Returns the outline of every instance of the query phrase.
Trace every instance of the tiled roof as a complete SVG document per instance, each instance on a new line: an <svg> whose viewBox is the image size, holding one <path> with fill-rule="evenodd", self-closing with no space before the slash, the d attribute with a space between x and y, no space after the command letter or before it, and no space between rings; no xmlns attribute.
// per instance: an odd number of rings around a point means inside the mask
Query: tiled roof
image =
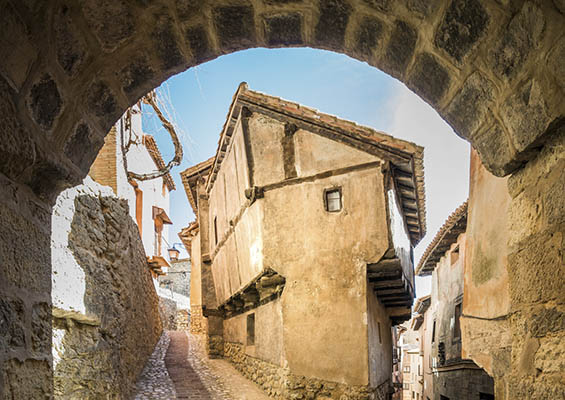
<svg viewBox="0 0 565 400"><path fill-rule="evenodd" d="M162 170L166 166L164 161L153 136L146 134L143 137L143 141L149 153L156 165L158 169ZM169 172L163 176L164 181L167 186L169 191L175 190L176 188L173 180Z"/></svg>
<svg viewBox="0 0 565 400"><path fill-rule="evenodd" d="M401 203L402 210L413 246L417 244L426 233L425 189L424 184L423 147L407 141L395 138L389 135L371 128L359 125L354 122L343 120L336 117L299 104L248 89L247 83L242 82L233 97L219 140L217 152L209 175L207 179L207 191L211 190L214 183L222 161L226 154L240 113L244 106L255 111L287 118L298 124L306 124L331 133L332 139L340 141L365 151L369 150L386 160L390 160L392 165L392 173Z"/></svg>
<svg viewBox="0 0 565 400"><path fill-rule="evenodd" d="M192 208L195 214L197 214L197 201L196 184L199 177L205 179L208 175L213 162L215 157L211 157L211 158L205 161L188 168L180 173L183 184L187 197Z"/></svg>
<svg viewBox="0 0 565 400"><path fill-rule="evenodd" d="M425 251L416 269L416 275L421 276L430 275L433 271L441 258L453 243L457 242L457 237L466 230L468 205L468 201L466 201L460 206L449 216Z"/></svg>

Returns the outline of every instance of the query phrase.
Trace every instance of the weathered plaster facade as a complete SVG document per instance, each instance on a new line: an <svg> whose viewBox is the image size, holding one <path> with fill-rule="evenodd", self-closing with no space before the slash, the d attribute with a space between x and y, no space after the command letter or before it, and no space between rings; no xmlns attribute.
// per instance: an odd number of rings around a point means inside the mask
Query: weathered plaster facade
<svg viewBox="0 0 565 400"><path fill-rule="evenodd" d="M563 369L565 324L564 292L565 286L565 241L564 236L565 190L565 133L555 135L533 162L509 178L498 178L489 173L481 164L477 154L472 155L469 207L469 227L468 240L470 248L465 259L465 294L462 323L464 353L495 378L496 398L559 398L565 396L565 374ZM497 213L487 212L494 209Z"/></svg>
<svg viewBox="0 0 565 400"><path fill-rule="evenodd" d="M406 328L402 333L400 338L401 358L401 380L402 384L401 391L401 395L400 399L409 399L421 397L420 382L421 364L422 358L420 354L421 343L420 342L420 332L412 327L411 322L402 325Z"/></svg>
<svg viewBox="0 0 565 400"><path fill-rule="evenodd" d="M427 327L431 326L431 334L426 336L421 345L423 352L424 360L431 361L433 376L433 399L485 399L494 398L494 384L492 378L471 360L464 357L462 346L462 316L466 305L463 301L469 297L464 291L465 258L467 253L468 202L466 202L452 213L438 232L422 257L417 269L419 275L432 275L432 292ZM424 348L428 348L427 354Z"/></svg>
<svg viewBox="0 0 565 400"><path fill-rule="evenodd" d="M207 321L203 314L202 279L202 264L200 244L200 239L198 223L193 222L179 233L179 237L182 241L190 255L191 263L190 302L190 311L191 315L190 322L190 332L194 334L205 334L208 332L207 325ZM190 176L190 170L186 170L181 174L185 188L188 187L196 188L196 181L206 175L211 163L209 161L205 170L197 172L194 176L195 178L190 185L187 181L187 171ZM193 208L197 213L196 198L196 194L188 190L187 194ZM199 175L202 171L205 175Z"/></svg>
<svg viewBox="0 0 565 400"><path fill-rule="evenodd" d="M208 319L211 353L228 357L250 377L263 375L266 370L276 370L280 379L260 382L269 393L278 398L306 395L307 390L301 386L294 387L292 381L298 378L319 386L310 394L338 399L342 394L359 398L381 398L389 391L392 368L391 324L409 318L413 295L412 244L418 242L425 227L421 149L417 146L286 101L251 91L243 84L234 97L214 162L193 167L184 173L189 200L197 197L200 253L196 258L194 237L191 246L193 264L201 263L203 304ZM339 200L339 208L332 212L327 195L332 189ZM207 180L190 178L207 170ZM211 286L205 282L204 271L209 274ZM207 225L207 240L202 234Z"/></svg>
<svg viewBox="0 0 565 400"><path fill-rule="evenodd" d="M400 391L402 395L399 399L431 400L436 398L434 395L434 373L431 354L432 348L431 336L433 331L433 319L430 311L431 295L427 295L416 300L413 310L413 315L409 323L403 324L400 337L401 343L402 355L400 369L402 378L401 382L402 386Z"/></svg>
<svg viewBox="0 0 565 400"><path fill-rule="evenodd" d="M417 387L419 399L426 400L434 399L433 391L434 389L434 374L432 362L432 347L431 336L433 332L433 317L430 311L432 296L428 295L417 299L414 308L414 314L411 321L410 329L418 332L419 361L417 379L418 385Z"/></svg>
<svg viewBox="0 0 565 400"><path fill-rule="evenodd" d="M563 267L564 198L563 139L565 76L563 59L565 8L561 1L438 0L427 2L412 0L404 2L356 0L306 1L212 1L199 3L141 2L20 2L5 0L2 4L0 83L0 167L2 190L0 199L2 259L0 291L7 303L2 317L18 326L2 332L0 397L20 396L32 398L45 391L49 397L50 351L32 348L32 337L50 338L49 316L38 312L36 325L29 317L40 303L50 303L50 210L57 196L64 188L81 183L112 125L138 98L175 73L229 52L254 47L308 46L336 51L366 61L406 83L477 149L485 168L499 176L507 175L510 200L508 223L521 229L512 230L498 253L507 255L508 267L496 264L493 269L507 272L510 314L472 325L473 313L465 319L463 339L493 350L487 355L475 350L472 357L496 376L498 398L543 398L563 395L563 375L558 371L563 352L551 352L553 342L562 343ZM525 322L540 317L545 331L537 332ZM532 354L544 373L524 367ZM507 332L506 341L488 333ZM524 340L526 326L532 340ZM30 378L34 385L19 385ZM494 328L506 324L508 330Z"/></svg>

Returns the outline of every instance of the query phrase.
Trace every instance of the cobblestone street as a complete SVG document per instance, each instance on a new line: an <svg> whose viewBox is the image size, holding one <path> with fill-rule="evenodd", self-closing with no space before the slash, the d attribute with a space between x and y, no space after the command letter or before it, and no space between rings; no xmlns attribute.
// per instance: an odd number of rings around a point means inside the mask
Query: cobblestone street
<svg viewBox="0 0 565 400"><path fill-rule="evenodd" d="M261 391L256 385L246 379L231 365L227 361L218 359L214 360L208 359L205 353L205 345L202 337L198 335L193 335L180 331L164 331L144 369L136 385L135 400L171 400L175 399L214 400L267 400L268 396Z"/></svg>

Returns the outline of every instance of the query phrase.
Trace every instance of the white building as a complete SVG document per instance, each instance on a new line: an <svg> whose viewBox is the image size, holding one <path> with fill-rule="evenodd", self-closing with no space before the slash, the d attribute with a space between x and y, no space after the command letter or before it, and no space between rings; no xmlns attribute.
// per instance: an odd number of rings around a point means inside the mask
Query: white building
<svg viewBox="0 0 565 400"><path fill-rule="evenodd" d="M169 193L176 188L170 173L157 178L148 180L138 180L128 176L128 172L133 172L137 174L148 174L164 168L165 163L153 137L143 132L141 108L139 103L130 108L116 123L105 138L105 143L88 174L98 183L111 187L117 196L128 201L131 216L137 223L150 267L155 278L160 274L165 273L168 266L169 257L167 251L170 246L168 227L172 222L168 216L169 212Z"/></svg>

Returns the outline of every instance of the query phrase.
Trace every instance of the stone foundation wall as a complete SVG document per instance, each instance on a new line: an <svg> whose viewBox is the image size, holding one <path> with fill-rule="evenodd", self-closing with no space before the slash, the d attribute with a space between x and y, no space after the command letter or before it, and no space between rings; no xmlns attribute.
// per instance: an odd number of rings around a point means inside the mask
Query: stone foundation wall
<svg viewBox="0 0 565 400"><path fill-rule="evenodd" d="M207 353L210 358L221 358L224 353L224 341L222 336L218 335L207 335L207 339L206 346Z"/></svg>
<svg viewBox="0 0 565 400"><path fill-rule="evenodd" d="M206 319L203 315L202 307L195 306L191 306L190 325L190 332L194 334L207 334L207 323Z"/></svg>
<svg viewBox="0 0 565 400"><path fill-rule="evenodd" d="M52 223L53 230L51 243L53 275L52 280L53 325L52 332L53 354L53 376L55 397L63 399L108 399L129 398L137 378L158 340L162 330L158 307L158 298L148 269L144 250L137 227L129 215L127 203L115 197L107 187L103 187L86 178L86 184L64 191L58 198L53 212ZM44 398L40 397L17 397L13 398Z"/></svg>
<svg viewBox="0 0 565 400"><path fill-rule="evenodd" d="M175 301L165 298L159 296L159 312L161 321L163 325L163 329L168 330L177 330L177 305Z"/></svg>
<svg viewBox="0 0 565 400"><path fill-rule="evenodd" d="M176 317L176 330L183 331L188 331L190 327L191 316L189 311L184 309L180 309L182 310L177 310Z"/></svg>
<svg viewBox="0 0 565 400"><path fill-rule="evenodd" d="M164 289L168 289L183 296L190 297L190 293L191 263L189 259L182 259L174 261L171 259L169 268L166 275L158 276L159 286Z"/></svg>
<svg viewBox="0 0 565 400"><path fill-rule="evenodd" d="M245 353L245 346L239 343L224 342L224 356L247 378L258 384L270 397L279 400L293 399L342 400L383 400L388 399L389 383L388 381L375 388L364 386L354 386L291 374L289 369L249 356Z"/></svg>
<svg viewBox="0 0 565 400"><path fill-rule="evenodd" d="M189 310L183 309L178 309L176 301L167 298L159 297L159 312L161 320L163 324L163 330L182 331L189 330L191 318Z"/></svg>

